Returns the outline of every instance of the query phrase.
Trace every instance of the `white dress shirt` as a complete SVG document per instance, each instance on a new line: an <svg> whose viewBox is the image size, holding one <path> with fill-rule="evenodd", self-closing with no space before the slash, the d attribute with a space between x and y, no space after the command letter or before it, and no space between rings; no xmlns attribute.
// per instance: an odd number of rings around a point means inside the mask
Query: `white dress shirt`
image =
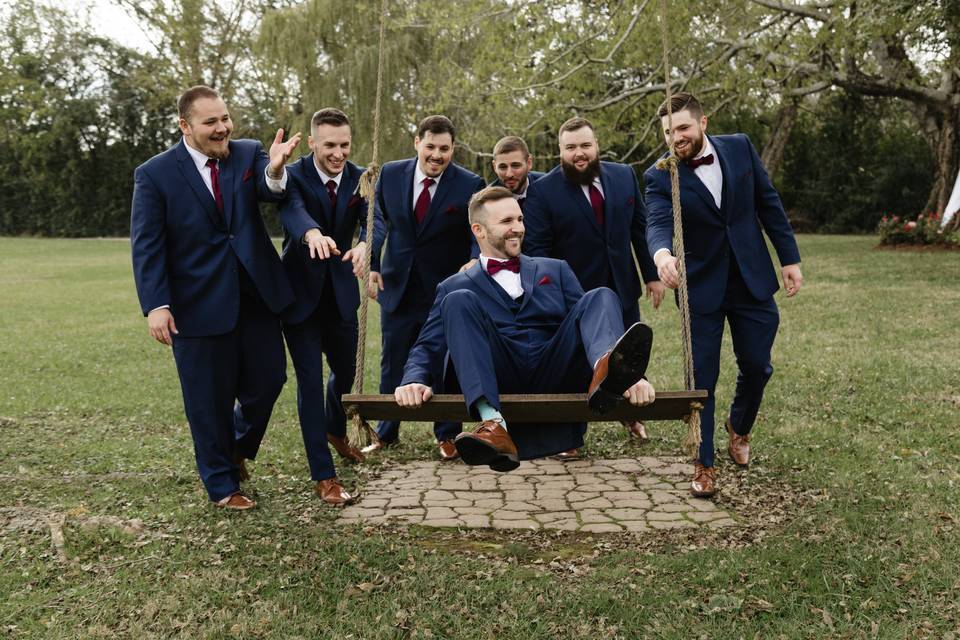
<svg viewBox="0 0 960 640"><path fill-rule="evenodd" d="M428 177L420 168L419 159L416 163L413 188L413 193L412 208L415 210L417 202L424 187L422 183L424 179ZM431 178L434 182L429 188L430 197L432 202L434 197L440 180L443 174L442 173L435 178Z"/></svg>
<svg viewBox="0 0 960 640"><path fill-rule="evenodd" d="M330 176L325 173L314 158L314 166L321 180L325 187L330 180L332 180L336 183L335 191L339 196L339 188L344 172L342 171L335 176Z"/></svg>
<svg viewBox="0 0 960 640"><path fill-rule="evenodd" d="M525 179L525 183L522 192L518 193L514 192L512 194L513 198L518 201L527 198L527 193L530 183L529 177Z"/></svg>
<svg viewBox="0 0 960 640"><path fill-rule="evenodd" d="M501 269L495 274L490 277L501 286L511 298L515 300L523 295L523 291L520 274L506 269ZM487 263L491 258L481 254L479 258L482 270L487 271ZM502 261L502 259L494 258L495 260Z"/></svg>

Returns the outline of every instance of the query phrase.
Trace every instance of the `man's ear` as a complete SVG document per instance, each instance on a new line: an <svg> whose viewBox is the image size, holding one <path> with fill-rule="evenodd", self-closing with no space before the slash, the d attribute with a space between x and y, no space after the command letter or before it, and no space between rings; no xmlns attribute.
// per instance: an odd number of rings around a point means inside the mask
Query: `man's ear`
<svg viewBox="0 0 960 640"><path fill-rule="evenodd" d="M702 115L700 120L701 130L706 133L707 128L708 120L706 115Z"/></svg>
<svg viewBox="0 0 960 640"><path fill-rule="evenodd" d="M178 123L179 128L183 135L188 135L190 132L190 128L187 120L183 118L179 118Z"/></svg>

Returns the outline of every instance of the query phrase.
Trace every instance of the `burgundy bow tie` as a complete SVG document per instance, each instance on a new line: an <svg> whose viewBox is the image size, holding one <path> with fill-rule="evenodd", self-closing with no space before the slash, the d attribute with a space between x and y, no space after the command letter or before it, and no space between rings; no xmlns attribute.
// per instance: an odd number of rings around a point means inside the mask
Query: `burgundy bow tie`
<svg viewBox="0 0 960 640"><path fill-rule="evenodd" d="M686 162L691 169L695 169L702 165L710 165L714 163L715 158L713 154L708 154L699 158L692 158Z"/></svg>
<svg viewBox="0 0 960 640"><path fill-rule="evenodd" d="M488 273L492 276L502 270L507 270L515 273L519 273L520 267L520 262L518 257L514 257L504 261L493 259L488 259L486 268Z"/></svg>

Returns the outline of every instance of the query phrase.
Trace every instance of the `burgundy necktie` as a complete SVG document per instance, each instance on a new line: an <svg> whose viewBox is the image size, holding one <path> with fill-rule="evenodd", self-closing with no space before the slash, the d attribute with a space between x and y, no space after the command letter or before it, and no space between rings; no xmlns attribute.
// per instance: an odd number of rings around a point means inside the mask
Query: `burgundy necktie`
<svg viewBox="0 0 960 640"><path fill-rule="evenodd" d="M487 266L486 266L488 274L492 276L502 270L507 270L515 273L519 273L520 265L519 257L514 257L507 260L502 261L491 258L487 260Z"/></svg>
<svg viewBox="0 0 960 640"><path fill-rule="evenodd" d="M337 183L333 179L327 181L326 186L328 191L328 195L330 200L331 210L331 224L336 214L337 198Z"/></svg>
<svg viewBox="0 0 960 640"><path fill-rule="evenodd" d="M422 223L428 212L431 202L431 198L429 189L434 183L434 179L427 177L422 180L423 188L416 202L414 212L418 224Z"/></svg>
<svg viewBox="0 0 960 640"><path fill-rule="evenodd" d="M217 209L222 215L224 211L223 201L219 178L219 170L217 160L211 158L207 161L206 165L211 169L211 185Z"/></svg>
<svg viewBox="0 0 960 640"><path fill-rule="evenodd" d="M695 169L702 165L709 165L713 164L715 158L713 154L708 154L699 158L691 158L687 163L691 169Z"/></svg>
<svg viewBox="0 0 960 640"><path fill-rule="evenodd" d="M604 198L601 192L592 182L589 186L589 192L590 202L598 225L602 227L605 219L604 214Z"/></svg>

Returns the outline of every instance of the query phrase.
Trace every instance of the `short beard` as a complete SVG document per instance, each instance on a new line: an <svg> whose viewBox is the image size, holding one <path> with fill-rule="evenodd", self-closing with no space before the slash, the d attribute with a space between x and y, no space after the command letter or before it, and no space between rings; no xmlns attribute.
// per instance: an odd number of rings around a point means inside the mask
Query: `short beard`
<svg viewBox="0 0 960 640"><path fill-rule="evenodd" d="M591 160L584 171L580 171L573 165L561 160L561 168L567 180L575 184L586 186L593 184L595 178L599 177L601 168L600 161L598 157Z"/></svg>
<svg viewBox="0 0 960 640"><path fill-rule="evenodd" d="M492 247L499 251L502 254L509 257L513 257L507 250L506 245L507 241L511 239L519 237L521 241L521 252L522 250L522 236L511 236L509 237L501 237L495 242L491 241L490 243Z"/></svg>

